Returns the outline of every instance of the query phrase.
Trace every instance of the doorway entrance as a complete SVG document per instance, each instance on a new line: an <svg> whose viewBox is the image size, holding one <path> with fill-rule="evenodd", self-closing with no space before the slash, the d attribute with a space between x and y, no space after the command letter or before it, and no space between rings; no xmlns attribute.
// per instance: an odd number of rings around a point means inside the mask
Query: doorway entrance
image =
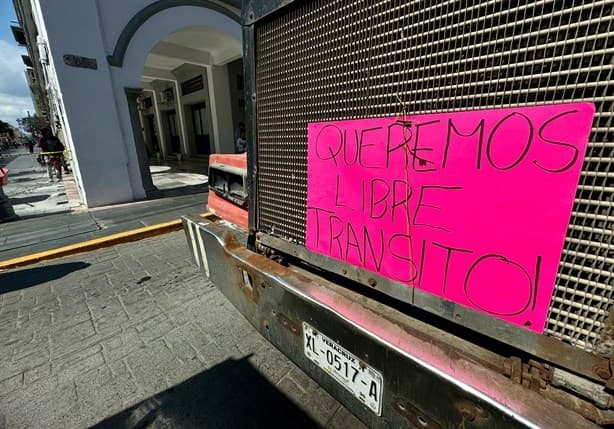
<svg viewBox="0 0 614 429"><path fill-rule="evenodd" d="M148 131L150 137L152 148L154 154L160 152L160 148L157 136L154 115L147 115L146 120Z"/></svg>
<svg viewBox="0 0 614 429"><path fill-rule="evenodd" d="M181 153L180 144L180 138L178 133L177 124L177 115L175 110L170 110L172 111L168 111L167 115L169 131L171 149L173 153Z"/></svg>
<svg viewBox="0 0 614 429"><path fill-rule="evenodd" d="M208 119L208 115L205 102L191 105L193 123L194 125L194 137L196 152L199 155L208 155L211 153L210 144L210 132Z"/></svg>

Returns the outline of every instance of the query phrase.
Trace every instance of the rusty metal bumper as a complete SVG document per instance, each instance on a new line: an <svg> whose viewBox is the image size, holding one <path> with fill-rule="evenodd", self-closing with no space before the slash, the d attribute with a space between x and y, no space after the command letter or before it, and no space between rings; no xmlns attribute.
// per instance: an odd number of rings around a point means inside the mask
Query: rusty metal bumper
<svg viewBox="0 0 614 429"><path fill-rule="evenodd" d="M515 427L596 427L586 419L518 384L503 375L507 359L311 273L295 267L287 267L247 249L237 237L242 233L225 222L213 222L199 218L183 218L188 244L200 268L258 331L302 369L369 426L374 428L395 427L435 428L454 427L506 428ZM329 375L306 358L303 348L303 321L316 328L383 374L383 403L381 416L376 415Z"/></svg>

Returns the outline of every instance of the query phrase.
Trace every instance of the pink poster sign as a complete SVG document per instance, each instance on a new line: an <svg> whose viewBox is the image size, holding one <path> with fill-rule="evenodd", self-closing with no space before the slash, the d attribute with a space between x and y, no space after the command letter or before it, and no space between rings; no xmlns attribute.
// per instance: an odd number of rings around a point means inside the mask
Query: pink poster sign
<svg viewBox="0 0 614 429"><path fill-rule="evenodd" d="M552 105L316 123L308 125L308 170L306 248L354 265L539 333L543 332L594 114L594 105L590 103Z"/></svg>

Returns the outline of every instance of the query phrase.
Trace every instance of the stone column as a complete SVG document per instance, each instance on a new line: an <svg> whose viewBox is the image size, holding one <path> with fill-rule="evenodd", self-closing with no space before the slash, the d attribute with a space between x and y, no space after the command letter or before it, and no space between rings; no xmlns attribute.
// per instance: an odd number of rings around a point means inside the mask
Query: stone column
<svg viewBox="0 0 614 429"><path fill-rule="evenodd" d="M234 153L234 134L229 86L228 73L226 65L221 66L213 66L208 69L209 86L212 121L215 144L215 152L220 153Z"/></svg>
<svg viewBox="0 0 614 429"><path fill-rule="evenodd" d="M126 88L126 94L134 138L141 177L144 189L146 193L156 190L155 186L153 184L149 167L145 143L143 136L138 108L138 98L141 94L141 89Z"/></svg>

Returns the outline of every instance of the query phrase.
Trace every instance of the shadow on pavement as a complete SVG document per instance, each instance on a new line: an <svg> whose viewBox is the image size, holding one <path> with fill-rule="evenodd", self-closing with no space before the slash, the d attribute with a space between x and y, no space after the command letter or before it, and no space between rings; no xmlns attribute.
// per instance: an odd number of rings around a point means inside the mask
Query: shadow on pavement
<svg viewBox="0 0 614 429"><path fill-rule="evenodd" d="M132 407L102 421L92 428L98 429L116 428L121 429L152 428L262 428L319 428L318 424L307 415L254 368L246 357L239 360L229 359L167 390L145 400Z"/></svg>
<svg viewBox="0 0 614 429"><path fill-rule="evenodd" d="M40 179L36 177L25 177L21 178L17 177L18 178L11 178L11 183L21 183L38 180Z"/></svg>
<svg viewBox="0 0 614 429"><path fill-rule="evenodd" d="M9 179L24 175L42 174L46 172L43 168L39 169L35 169L18 171L17 172L9 170ZM36 179L38 178L33 178Z"/></svg>
<svg viewBox="0 0 614 429"><path fill-rule="evenodd" d="M209 187L208 183L206 183L195 185L183 185L178 183L176 187L169 188L163 189L159 189L153 190L147 193L147 199L150 200L160 199L164 198L202 193L209 191Z"/></svg>
<svg viewBox="0 0 614 429"><path fill-rule="evenodd" d="M23 220L37 218L45 217L53 215L72 214L71 210L62 210L60 211L55 211L51 213L47 213L47 212L43 213L22 215L19 216L19 220Z"/></svg>
<svg viewBox="0 0 614 429"><path fill-rule="evenodd" d="M38 284L59 279L73 272L87 268L92 264L81 262L72 262L46 266L24 269L4 273L0 273L0 294L11 292L38 285Z"/></svg>
<svg viewBox="0 0 614 429"><path fill-rule="evenodd" d="M43 194L41 195L35 195L27 197L20 197L10 198L10 200L11 204L16 205L33 203L42 201L46 200L51 196L47 194Z"/></svg>

